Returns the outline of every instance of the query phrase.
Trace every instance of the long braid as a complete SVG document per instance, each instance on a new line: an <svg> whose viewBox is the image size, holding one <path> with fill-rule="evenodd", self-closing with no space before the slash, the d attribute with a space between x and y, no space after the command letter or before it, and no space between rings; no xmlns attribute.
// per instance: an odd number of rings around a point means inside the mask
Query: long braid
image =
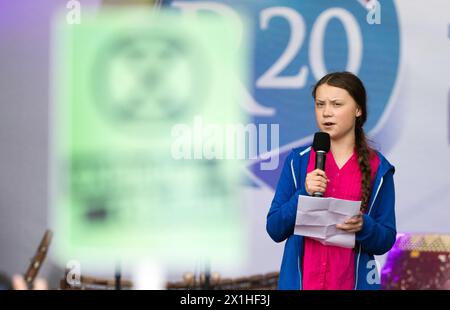
<svg viewBox="0 0 450 310"><path fill-rule="evenodd" d="M355 130L355 142L356 150L358 157L358 162L361 173L361 206L360 210L364 213L366 213L368 208L368 203L370 198L371 188L371 176L370 157L370 153L365 134L363 129L357 120Z"/></svg>

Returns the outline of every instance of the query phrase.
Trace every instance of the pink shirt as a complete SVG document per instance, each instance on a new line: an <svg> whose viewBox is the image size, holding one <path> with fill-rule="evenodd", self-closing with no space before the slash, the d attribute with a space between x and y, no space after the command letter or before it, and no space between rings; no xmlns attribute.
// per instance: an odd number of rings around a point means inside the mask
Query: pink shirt
<svg viewBox="0 0 450 310"><path fill-rule="evenodd" d="M354 286L354 276L355 272L354 259L355 251L351 249L334 246L323 245L318 241L305 237L303 263L303 289L308 290L351 290ZM349 160L339 169L334 159L332 152L327 153L325 168L326 174L329 180L324 196L356 201L361 200L361 175L358 164L356 151L355 150ZM371 168L372 184L379 164L379 159L373 151L370 161ZM308 173L314 170L315 164L315 151L311 148L307 172Z"/></svg>

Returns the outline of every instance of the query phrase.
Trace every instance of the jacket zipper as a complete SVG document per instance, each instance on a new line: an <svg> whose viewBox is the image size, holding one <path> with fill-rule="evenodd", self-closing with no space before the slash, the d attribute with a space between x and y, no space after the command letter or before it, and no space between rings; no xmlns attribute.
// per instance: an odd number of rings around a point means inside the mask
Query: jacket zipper
<svg viewBox="0 0 450 310"><path fill-rule="evenodd" d="M300 254L298 257L298 264L299 280L299 290L303 289L302 288L302 278L300 264L301 263L300 260Z"/></svg>
<svg viewBox="0 0 450 310"><path fill-rule="evenodd" d="M357 288L359 272L359 263L361 252L361 245L359 245L358 255L356 265L356 270L355 283L354 290L358 289ZM381 180L376 192L375 196L373 200L370 209L369 207L368 215L370 215L371 211L378 194L381 187L383 183L383 177L381 177Z"/></svg>

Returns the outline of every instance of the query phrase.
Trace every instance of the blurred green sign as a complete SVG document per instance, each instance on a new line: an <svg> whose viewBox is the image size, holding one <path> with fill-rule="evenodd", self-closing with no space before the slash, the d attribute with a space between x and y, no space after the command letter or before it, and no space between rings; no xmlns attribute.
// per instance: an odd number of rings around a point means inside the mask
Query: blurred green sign
<svg viewBox="0 0 450 310"><path fill-rule="evenodd" d="M104 11L93 16L84 16L80 25L66 25L63 17L55 22L54 50L56 58L54 84L55 96L53 186L53 218L57 255L63 262L77 258L97 262L122 260L163 259L167 262L180 264L187 263L199 258L231 263L238 263L243 251L243 244L238 187L240 183L241 163L233 158L204 158L207 143L226 149L236 144L236 138L222 135L198 136L193 124L195 119L220 128L245 121L240 110L238 80L246 82L244 49L235 47L239 29L226 19L209 16L181 16L160 11L152 13L122 9L118 11ZM192 150L191 155L180 158L177 147L179 143Z"/></svg>

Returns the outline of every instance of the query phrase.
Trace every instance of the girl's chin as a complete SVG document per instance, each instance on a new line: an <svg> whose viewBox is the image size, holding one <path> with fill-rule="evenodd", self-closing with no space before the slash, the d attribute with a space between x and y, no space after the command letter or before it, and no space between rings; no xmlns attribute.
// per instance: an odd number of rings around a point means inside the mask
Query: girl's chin
<svg viewBox="0 0 450 310"><path fill-rule="evenodd" d="M322 127L321 130L322 132L326 132L326 133L330 134L330 136L334 135L335 133L335 132L334 128L332 128Z"/></svg>
<svg viewBox="0 0 450 310"><path fill-rule="evenodd" d="M321 128L320 130L323 132L328 133L330 135L330 139L333 140L335 140L338 136L339 138L339 135L335 130L334 131L332 127L331 129L325 128Z"/></svg>

